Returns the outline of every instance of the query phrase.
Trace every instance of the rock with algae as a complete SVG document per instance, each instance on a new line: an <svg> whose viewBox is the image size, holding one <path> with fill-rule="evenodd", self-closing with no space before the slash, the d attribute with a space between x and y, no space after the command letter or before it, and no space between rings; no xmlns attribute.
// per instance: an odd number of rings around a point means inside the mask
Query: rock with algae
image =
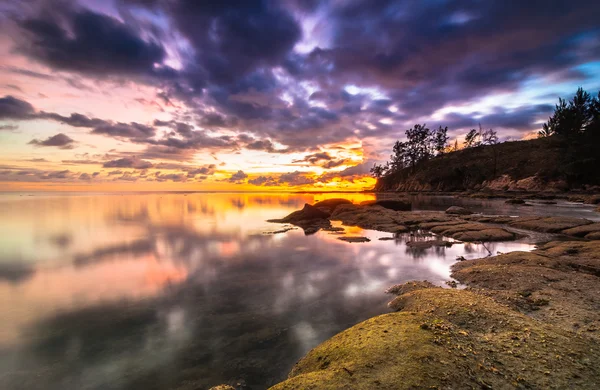
<svg viewBox="0 0 600 390"><path fill-rule="evenodd" d="M399 296L402 300L401 312L378 316L361 323L335 336L314 349L295 365L287 380L271 388L276 390L307 389L401 389L434 388L567 388L594 389L600 387L600 366L594 363L600 358L600 347L586 339L554 326L542 323L496 302L490 298L467 291L436 288L418 288Z"/></svg>

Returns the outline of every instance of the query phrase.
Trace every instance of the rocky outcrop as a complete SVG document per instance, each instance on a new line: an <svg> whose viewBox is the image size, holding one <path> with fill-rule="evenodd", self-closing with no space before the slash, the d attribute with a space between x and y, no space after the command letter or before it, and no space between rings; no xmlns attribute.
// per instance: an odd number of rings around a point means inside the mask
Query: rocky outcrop
<svg viewBox="0 0 600 390"><path fill-rule="evenodd" d="M340 205L352 204L352 202L346 199L340 198L333 198L331 199L324 200L316 203L312 206L314 207L321 210L326 210L330 214Z"/></svg>
<svg viewBox="0 0 600 390"><path fill-rule="evenodd" d="M301 227L304 231L306 235L314 234L315 233L322 228L327 228L332 226L327 218L330 216L330 212L325 211L321 208L305 204L303 209L296 211L281 219L276 219L268 220L268 222L281 223L289 223Z"/></svg>
<svg viewBox="0 0 600 390"><path fill-rule="evenodd" d="M321 229L333 231L330 221L340 221L345 225L398 234L418 230L424 230L443 236L466 242L486 242L515 240L523 235L517 229L546 233L557 233L592 240L598 240L600 235L600 224L582 218L533 216L514 217L506 216L488 216L480 214L467 214L471 212L454 206L445 212L429 211L419 211L413 212L397 211L374 204L357 205L350 203L341 203L335 207L330 215L321 209L308 205L280 220L271 220L271 222L289 223L303 228L306 234L312 234ZM432 242L423 242L407 243L409 247L425 249L438 244L439 238L433 237ZM439 245L448 245L443 242Z"/></svg>

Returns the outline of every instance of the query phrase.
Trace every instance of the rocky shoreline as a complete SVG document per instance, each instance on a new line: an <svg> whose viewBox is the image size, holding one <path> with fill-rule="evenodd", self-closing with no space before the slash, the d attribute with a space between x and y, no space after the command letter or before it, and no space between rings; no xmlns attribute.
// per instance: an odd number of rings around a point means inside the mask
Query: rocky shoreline
<svg viewBox="0 0 600 390"><path fill-rule="evenodd" d="M275 222L296 225L310 235L322 229L334 229L330 221L340 221L346 225L400 234L410 231L424 231L435 233L421 245L444 245L448 237L458 241L477 242L515 240L532 232L552 233L562 240L547 243L530 252L515 252L474 260L458 261L452 268L452 277L467 287L463 289L437 287L428 282L411 282L391 287L387 292L395 296L388 305L393 312L372 318L336 335L312 350L294 366L287 380L271 388L276 390L305 389L335 389L494 388L568 388L595 389L600 387L600 294L600 223L578 218L486 216L454 207L444 212L413 212L405 202L379 204L374 202L358 205L342 200L330 200L310 205Z"/></svg>
<svg viewBox="0 0 600 390"><path fill-rule="evenodd" d="M369 201L358 205L344 199L331 199L313 204L305 204L303 209L294 212L283 218L271 220L269 222L290 224L302 228L307 236L322 230L331 231L336 229L330 222L338 221L347 226L356 226L364 229L381 231L396 234L412 231L425 231L465 242L482 242L515 240L528 234L524 231L559 234L575 238L584 238L592 240L600 240L600 223L581 218L536 216L512 216L476 214L467 209L455 206L448 208L445 212L437 211L411 211L410 203L400 200Z"/></svg>

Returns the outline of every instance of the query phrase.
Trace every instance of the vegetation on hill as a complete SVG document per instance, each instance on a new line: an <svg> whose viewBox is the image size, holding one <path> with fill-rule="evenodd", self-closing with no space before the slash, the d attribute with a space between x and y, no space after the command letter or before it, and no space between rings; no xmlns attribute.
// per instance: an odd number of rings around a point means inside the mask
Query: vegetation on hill
<svg viewBox="0 0 600 390"><path fill-rule="evenodd" d="M539 139L499 143L495 130L472 129L465 137L463 148L459 150L456 142L453 148L448 146L447 127L432 131L424 125L417 125L406 131L406 141L395 143L390 160L384 165L375 165L370 172L379 180L375 189L381 191L458 191L489 188L494 189L514 189L540 191L546 189L566 190L587 185L600 185L600 158L597 153L600 142L600 94L595 98L580 88L570 102L560 99L552 116L539 132Z"/></svg>

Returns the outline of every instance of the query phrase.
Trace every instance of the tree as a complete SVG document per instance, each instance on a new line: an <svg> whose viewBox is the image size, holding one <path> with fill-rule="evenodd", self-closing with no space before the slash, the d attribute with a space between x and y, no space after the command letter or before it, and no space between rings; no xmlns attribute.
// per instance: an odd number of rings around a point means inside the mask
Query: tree
<svg viewBox="0 0 600 390"><path fill-rule="evenodd" d="M464 148L468 148L480 146L481 143L479 139L480 139L480 133L475 129L471 129L467 134L465 138Z"/></svg>
<svg viewBox="0 0 600 390"><path fill-rule="evenodd" d="M481 130L481 126L480 124L481 144L484 145L494 145L498 143L498 139L496 130L490 129L486 130L482 132Z"/></svg>
<svg viewBox="0 0 600 390"><path fill-rule="evenodd" d="M431 131L425 124L416 124L405 132L407 140L405 142L397 141L394 145L389 164L389 171L395 172L407 167L413 167L422 161L427 160L437 155L444 153L448 143L447 127L440 127Z"/></svg>
<svg viewBox="0 0 600 390"><path fill-rule="evenodd" d="M587 133L596 131L600 125L600 95L594 98L580 87L577 91L572 99L567 101L559 97L559 102L555 107L554 113L543 126L542 130L538 132L538 137L546 137L554 135L558 135L567 138L572 138Z"/></svg>
<svg viewBox="0 0 600 390"><path fill-rule="evenodd" d="M376 178L378 179L385 175L389 167L388 163L384 164L374 164L372 168L370 170L371 175Z"/></svg>
<svg viewBox="0 0 600 390"><path fill-rule="evenodd" d="M443 128L440 126L437 131L436 129L432 136L433 140L434 148L437 154L441 154L445 153L446 149L448 146L448 140L449 138L447 134L448 130L448 126Z"/></svg>

